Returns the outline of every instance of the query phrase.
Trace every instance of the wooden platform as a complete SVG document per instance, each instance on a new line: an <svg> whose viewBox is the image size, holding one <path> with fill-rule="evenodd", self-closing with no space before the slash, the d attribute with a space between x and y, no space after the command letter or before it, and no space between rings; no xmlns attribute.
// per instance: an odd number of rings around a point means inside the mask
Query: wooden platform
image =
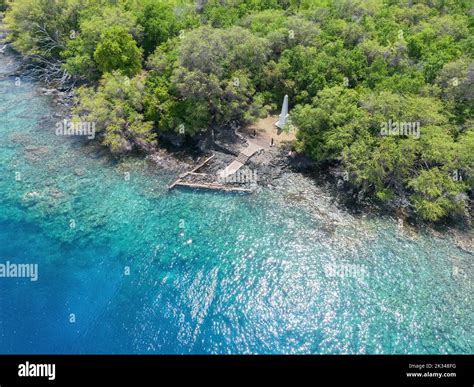
<svg viewBox="0 0 474 387"><path fill-rule="evenodd" d="M233 161L220 173L222 177L227 177L232 175L236 173L247 161L250 157L263 148L255 143L249 142L249 145L239 154L237 158Z"/></svg>
<svg viewBox="0 0 474 387"><path fill-rule="evenodd" d="M184 184L181 180L185 178L187 176L191 174L194 175L207 175L205 174L200 174L196 172L216 156L213 154L195 167L191 171L181 174L176 181L175 181L167 188L170 190L174 188L175 186Z"/></svg>
<svg viewBox="0 0 474 387"><path fill-rule="evenodd" d="M179 187L184 187L201 189L214 190L218 190L226 192L237 192L250 193L253 191L250 189L238 187L227 186L217 183L201 184L203 183L194 183L178 182L174 184L174 187L181 186Z"/></svg>
<svg viewBox="0 0 474 387"><path fill-rule="evenodd" d="M200 163L194 168L190 171L184 173L179 176L168 188L170 191L176 187L186 187L194 189L218 190L225 192L248 193L252 193L252 190L247 188L236 187L214 182L208 183L203 182L199 183L193 182L187 182L182 180L191 175L205 178L209 174L196 172L203 167L211 160L216 156L213 154Z"/></svg>

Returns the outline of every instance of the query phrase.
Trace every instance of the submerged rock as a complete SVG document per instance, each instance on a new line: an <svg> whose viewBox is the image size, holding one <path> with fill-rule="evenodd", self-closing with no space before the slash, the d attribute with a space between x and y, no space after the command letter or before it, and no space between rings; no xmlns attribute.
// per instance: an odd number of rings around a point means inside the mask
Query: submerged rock
<svg viewBox="0 0 474 387"><path fill-rule="evenodd" d="M456 245L461 249L472 254L474 254L474 234L472 230L466 231L453 230L451 233L452 233L453 239Z"/></svg>

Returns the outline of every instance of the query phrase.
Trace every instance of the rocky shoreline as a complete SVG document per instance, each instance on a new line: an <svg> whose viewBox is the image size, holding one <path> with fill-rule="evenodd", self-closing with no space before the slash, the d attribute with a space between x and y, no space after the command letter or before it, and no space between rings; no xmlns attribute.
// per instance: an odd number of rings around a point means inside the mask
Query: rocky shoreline
<svg viewBox="0 0 474 387"><path fill-rule="evenodd" d="M354 190L343 178L341 171L333 167L324 172L316 172L314 162L301 155L288 155L288 149L274 147L253 155L244 166L257 175L256 181L237 181L225 182L230 186L237 186L247 189L254 190L260 187L272 188L284 174L303 174L313 181L326 186L339 205L355 213L364 214L385 213L398 219L398 223L407 229L428 228L433 235L442 237L449 235L461 249L474 255L474 239L471 225L469 220L455 224L430 225L417 223L408 208L401 203L385 207L364 198L363 192ZM209 133L205 134L191 144L184 144L182 137L171 134L164 134L161 139L164 145L144 157L155 166L178 175L191 169L201 160L211 154L216 155L204 171L207 176L204 180L209 183L212 179L217 180L219 174L246 146L245 139L240 136L231 128L215 128ZM63 89L44 84L38 87L38 93L51 97L58 110L54 117L60 118L68 115L74 103L74 87ZM2 55L11 55L18 64L15 70L6 76L15 77L37 79L34 73L28 70L28 62L9 45ZM7 32L0 23L0 43L5 37ZM201 181L199 176L193 177L196 183Z"/></svg>

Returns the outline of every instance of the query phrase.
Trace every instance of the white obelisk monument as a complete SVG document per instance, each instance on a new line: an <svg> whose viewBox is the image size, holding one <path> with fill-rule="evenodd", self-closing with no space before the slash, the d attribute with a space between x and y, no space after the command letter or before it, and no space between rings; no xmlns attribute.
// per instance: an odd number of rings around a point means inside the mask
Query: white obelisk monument
<svg viewBox="0 0 474 387"><path fill-rule="evenodd" d="M288 95L285 95L281 112L279 119L275 124L278 128L283 129L287 122L288 116L289 118L288 109Z"/></svg>

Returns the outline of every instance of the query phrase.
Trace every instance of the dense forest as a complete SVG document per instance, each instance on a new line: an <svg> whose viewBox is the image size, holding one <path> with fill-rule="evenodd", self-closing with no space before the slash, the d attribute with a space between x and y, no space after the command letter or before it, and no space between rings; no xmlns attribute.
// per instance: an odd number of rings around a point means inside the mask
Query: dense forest
<svg viewBox="0 0 474 387"><path fill-rule="evenodd" d="M250 123L277 110L285 94L289 94L291 122L297 130L296 150L314 159L320 166L337 165L345 174L347 182L377 200L411 208L420 218L435 221L468 213L474 187L473 62L474 38L474 9L470 0L212 0L206 1L158 0L0 0L0 6L5 12L4 23L10 31L9 39L19 51L45 72L48 80L63 85L76 84L75 118L95 123L101 140L113 153L121 154L137 149L149 150L156 146L160 133L171 132L191 137L215 127L228 127L230 122Z"/></svg>

